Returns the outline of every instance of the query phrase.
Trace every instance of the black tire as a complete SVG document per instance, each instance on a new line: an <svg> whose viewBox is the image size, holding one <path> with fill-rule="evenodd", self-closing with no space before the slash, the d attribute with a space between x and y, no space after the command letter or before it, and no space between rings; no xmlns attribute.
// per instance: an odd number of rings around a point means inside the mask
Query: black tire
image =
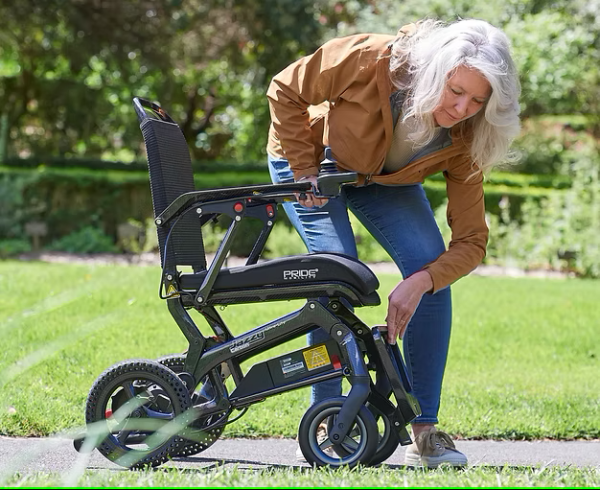
<svg viewBox="0 0 600 490"><path fill-rule="evenodd" d="M382 428L378 427L378 434L379 432L377 447L375 454L371 459L368 466L376 466L389 458L395 451L400 443L400 440L396 430L393 430L392 424L388 417L383 414L378 408L367 402L367 407L371 412L375 418L377 425L381 422ZM335 452L342 456L347 456L351 454L342 447L336 447ZM333 416L327 422L327 430L331 431L333 423ZM350 435L356 436L357 427L356 425L351 428Z"/></svg>
<svg viewBox="0 0 600 490"><path fill-rule="evenodd" d="M183 449L186 440L177 434L165 437L161 436L156 427L161 428L191 408L192 404L188 389L173 371L155 361L141 359L121 362L111 367L101 374L93 385L88 396L86 406L86 422L88 426L88 438L98 434L97 449L110 460L122 466L133 469L158 466ZM128 414L126 404L127 400L134 400L132 410ZM142 423L154 425L142 427Z"/></svg>
<svg viewBox="0 0 600 490"><path fill-rule="evenodd" d="M187 432L194 439L187 439L183 448L173 456L184 457L191 456L206 450L216 442L224 431L227 418L223 419L223 425L210 429L207 431L202 429L221 418L223 414L210 415L212 416L203 417L190 424L190 428L195 429ZM185 355L179 354L174 354L159 358L157 362L163 364L177 374L184 372L185 359ZM192 395L192 399L194 406L209 400L196 392Z"/></svg>
<svg viewBox="0 0 600 490"><path fill-rule="evenodd" d="M376 421L372 413L363 405L354 421L353 434L348 434L342 443L335 444L328 438L319 443L317 439L317 432L320 424L335 419L346 399L345 397L333 397L318 403L309 408L301 420L298 432L299 445L306 460L311 465L319 466L342 467L340 466L353 467L359 464L368 465L376 452L379 434ZM334 457L324 452L328 447L332 447L339 457Z"/></svg>
<svg viewBox="0 0 600 490"><path fill-rule="evenodd" d="M375 454L370 462L370 466L375 466L387 460L396 450L400 443L400 439L396 429L392 426L392 422L378 408L368 402L367 407L375 417L377 423L381 422L383 426L382 430L379 434L378 446Z"/></svg>

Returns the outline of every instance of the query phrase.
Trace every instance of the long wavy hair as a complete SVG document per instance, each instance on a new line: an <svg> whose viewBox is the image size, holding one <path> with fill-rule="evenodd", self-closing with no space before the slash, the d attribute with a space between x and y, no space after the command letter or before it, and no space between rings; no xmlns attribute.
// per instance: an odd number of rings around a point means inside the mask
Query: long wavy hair
<svg viewBox="0 0 600 490"><path fill-rule="evenodd" d="M510 153L510 145L520 131L519 108L520 85L516 68L511 56L509 40L502 31L482 20L466 19L447 24L433 20L425 20L417 23L414 33L397 37L392 46L390 62L390 76L395 87L407 93L403 108L403 120L414 116L417 128L409 136L416 146L423 146L432 141L437 131L433 111L441 102L447 80L460 65L480 71L490 84L492 92L483 109L473 116L460 123L461 133L468 141L473 161L478 168L486 173L498 164L514 160L514 155Z"/></svg>

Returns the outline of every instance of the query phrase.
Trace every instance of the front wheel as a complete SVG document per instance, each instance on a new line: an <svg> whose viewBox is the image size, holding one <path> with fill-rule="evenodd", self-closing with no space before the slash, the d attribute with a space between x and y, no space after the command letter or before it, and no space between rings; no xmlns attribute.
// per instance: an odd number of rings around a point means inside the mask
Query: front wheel
<svg viewBox="0 0 600 490"><path fill-rule="evenodd" d="M366 407L362 406L354 421L352 428L343 441L336 443L329 439L328 434L323 440L320 436L319 427L323 424L329 425L334 424L346 399L345 397L334 397L313 405L304 415L299 427L298 436L300 448L307 462L312 465L337 467L344 466L353 467L359 464L368 465L377 450L379 436L377 424L373 415Z"/></svg>
<svg viewBox="0 0 600 490"><path fill-rule="evenodd" d="M379 437L378 446L375 454L370 463L371 466L375 466L387 460L396 450L400 443L400 439L397 432L389 418L375 406L371 404L367 404L368 409L372 412L375 417L379 427Z"/></svg>
<svg viewBox="0 0 600 490"><path fill-rule="evenodd" d="M378 426L379 437L376 451L369 463L370 466L375 466L387 460L396 450L400 443L400 439L397 432L393 426L389 418L373 404L367 403L367 407L374 417ZM343 447L337 447L336 452L341 455L346 455L348 454ZM357 433L358 429L356 425L351 430L350 437L354 437ZM327 431L331 430L333 426L333 422L331 418L328 422Z"/></svg>

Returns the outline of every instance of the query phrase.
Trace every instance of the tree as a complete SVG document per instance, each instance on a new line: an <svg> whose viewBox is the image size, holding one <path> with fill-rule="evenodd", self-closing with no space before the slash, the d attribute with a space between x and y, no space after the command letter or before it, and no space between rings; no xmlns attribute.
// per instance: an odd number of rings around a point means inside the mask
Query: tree
<svg viewBox="0 0 600 490"><path fill-rule="evenodd" d="M160 2L75 0L68 2L57 0L7 0L0 5L0 15L9 28L0 32L0 59L4 68L0 74L0 101L11 128L11 139L17 152L57 155L72 155L82 153L101 155L109 140L117 139L123 129L120 102L124 91L143 76L141 65L134 60L140 54L157 65L163 64L167 61L161 48L161 35L167 28L146 4L158 5ZM168 2L163 2L164 18L168 13Z"/></svg>
<svg viewBox="0 0 600 490"><path fill-rule="evenodd" d="M134 158L142 148L131 105L132 96L139 95L160 101L180 124L195 158L214 158L242 160L263 158L268 120L268 109L264 93L271 76L292 60L315 49L331 26L354 15L341 2L296 0L72 0L5 0L0 6L0 15L9 30L0 31L0 103L9 127L12 153L22 155L109 157Z"/></svg>
<svg viewBox="0 0 600 490"><path fill-rule="evenodd" d="M407 0L401 3L390 0L376 0L370 9L363 9L354 29L393 32L401 25L426 17L438 18L447 21L470 17L484 19L505 30L513 45L514 56L520 73L522 86L523 117L530 117L549 114L585 114L594 120L598 110L600 71L600 15L600 0L578 0L574 1L546 0L509 0L505 2L454 0L432 0L426 3L419 0Z"/></svg>

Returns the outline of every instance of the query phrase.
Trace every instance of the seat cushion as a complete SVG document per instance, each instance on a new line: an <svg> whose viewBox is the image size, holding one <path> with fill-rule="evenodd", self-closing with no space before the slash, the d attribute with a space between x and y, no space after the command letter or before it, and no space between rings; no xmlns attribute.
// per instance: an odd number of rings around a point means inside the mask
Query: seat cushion
<svg viewBox="0 0 600 490"><path fill-rule="evenodd" d="M347 255L330 253L315 253L283 257L260 263L254 265L222 269L219 273L212 291L256 288L272 286L306 285L312 283L318 284L327 283L342 283L350 286L365 296L375 292L379 286L379 282L376 276L365 264ZM183 290L199 290L207 271L203 271L195 274L182 274L180 278L180 285Z"/></svg>

